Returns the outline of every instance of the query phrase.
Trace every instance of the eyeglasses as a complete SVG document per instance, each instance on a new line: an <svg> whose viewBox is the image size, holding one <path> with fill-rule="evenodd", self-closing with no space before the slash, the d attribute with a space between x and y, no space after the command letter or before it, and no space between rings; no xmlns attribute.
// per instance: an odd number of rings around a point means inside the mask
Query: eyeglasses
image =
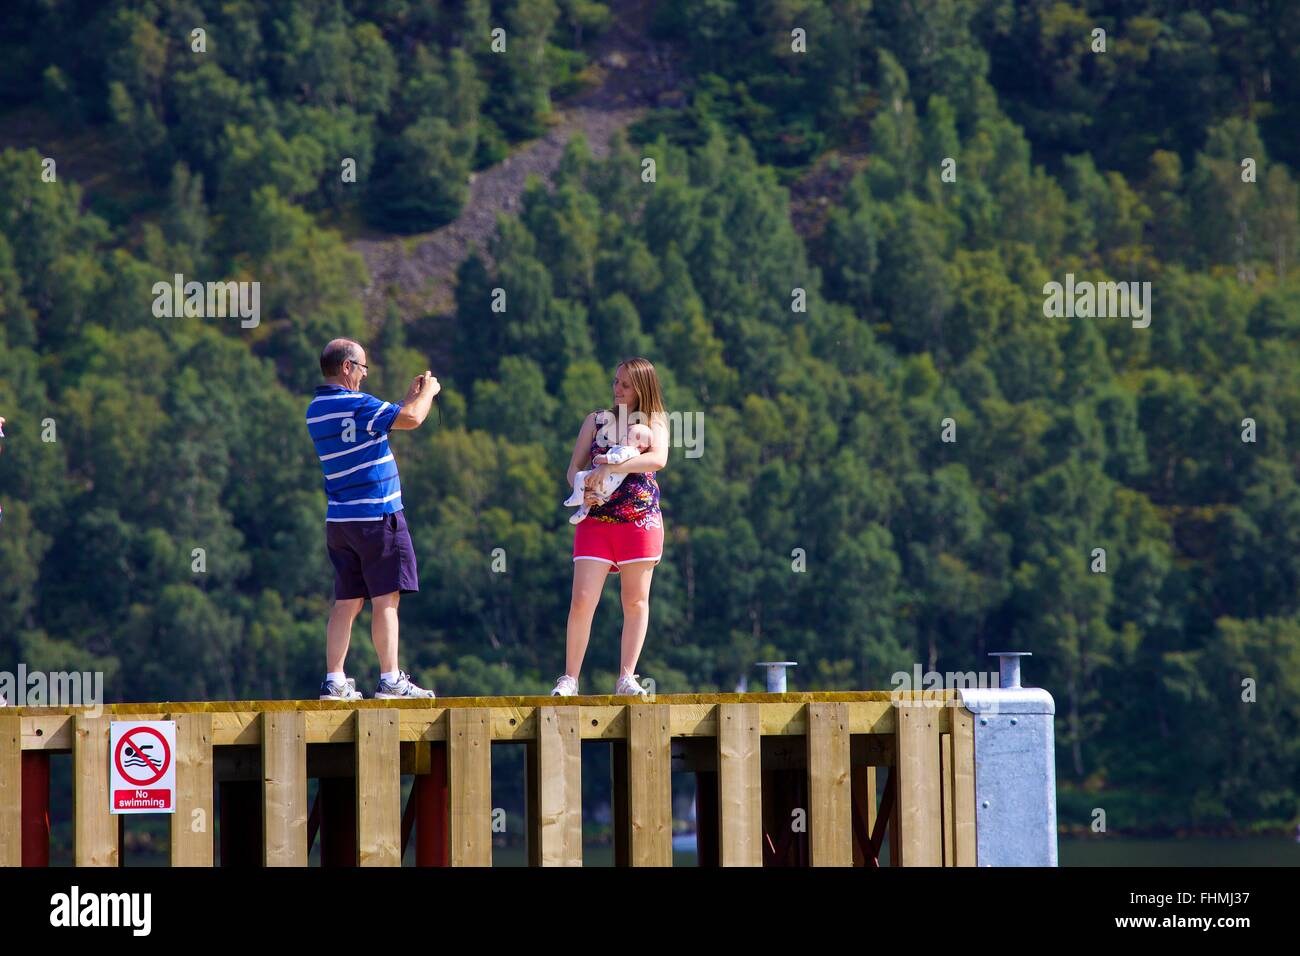
<svg viewBox="0 0 1300 956"><path fill-rule="evenodd" d="M348 359L345 361L351 362L353 365L361 367L368 372L368 366L364 363L358 362L354 360Z"/></svg>

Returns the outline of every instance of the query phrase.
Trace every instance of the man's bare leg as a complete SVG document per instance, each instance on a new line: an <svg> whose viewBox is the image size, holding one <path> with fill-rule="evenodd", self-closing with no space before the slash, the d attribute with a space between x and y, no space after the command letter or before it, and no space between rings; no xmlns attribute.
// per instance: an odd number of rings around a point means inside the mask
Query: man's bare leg
<svg viewBox="0 0 1300 956"><path fill-rule="evenodd" d="M398 608L401 592L395 591L390 593L372 598L372 639L379 662L381 673L390 673L398 671Z"/></svg>
<svg viewBox="0 0 1300 956"><path fill-rule="evenodd" d="M344 662L349 645L353 623L364 605L364 597L354 599L336 600L331 610L327 626L327 673L340 673L344 671Z"/></svg>

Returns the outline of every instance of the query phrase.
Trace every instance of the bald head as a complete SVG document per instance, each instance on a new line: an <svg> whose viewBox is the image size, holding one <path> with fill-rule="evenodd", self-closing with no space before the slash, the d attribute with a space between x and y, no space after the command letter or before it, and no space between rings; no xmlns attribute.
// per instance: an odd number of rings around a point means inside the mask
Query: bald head
<svg viewBox="0 0 1300 956"><path fill-rule="evenodd" d="M358 343L350 339L338 338L329 342L322 351L320 358L320 365L322 373L326 378L336 377L342 373L345 360L350 360L356 363L364 362L364 351Z"/></svg>

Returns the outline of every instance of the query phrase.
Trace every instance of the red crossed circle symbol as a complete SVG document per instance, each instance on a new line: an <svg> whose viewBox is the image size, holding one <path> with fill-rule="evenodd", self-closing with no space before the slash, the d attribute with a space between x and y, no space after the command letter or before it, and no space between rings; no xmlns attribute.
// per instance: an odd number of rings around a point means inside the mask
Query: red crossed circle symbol
<svg viewBox="0 0 1300 956"><path fill-rule="evenodd" d="M164 736L152 727L137 727L123 734L119 740L114 755L114 760L119 773L132 785L141 787L150 785L161 779L169 766L171 757L170 749ZM139 755L154 772L153 776L144 780L137 780L126 772L122 758L122 750L130 740L135 753ZM132 739L135 735L146 734L156 737L163 747L163 758L157 766Z"/></svg>

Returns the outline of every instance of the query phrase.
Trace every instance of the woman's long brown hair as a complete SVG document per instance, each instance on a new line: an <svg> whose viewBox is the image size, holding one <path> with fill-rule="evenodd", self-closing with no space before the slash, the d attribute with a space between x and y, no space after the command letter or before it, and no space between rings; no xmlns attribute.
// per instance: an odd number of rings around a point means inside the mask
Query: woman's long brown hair
<svg viewBox="0 0 1300 956"><path fill-rule="evenodd" d="M660 383L655 369L650 361L642 357L631 357L620 361L618 368L625 368L636 396L636 408L627 410L629 423L640 421L652 427L655 420L662 420L667 425L666 408ZM617 408L605 409L617 416ZM641 417L634 420L633 415L638 413Z"/></svg>

